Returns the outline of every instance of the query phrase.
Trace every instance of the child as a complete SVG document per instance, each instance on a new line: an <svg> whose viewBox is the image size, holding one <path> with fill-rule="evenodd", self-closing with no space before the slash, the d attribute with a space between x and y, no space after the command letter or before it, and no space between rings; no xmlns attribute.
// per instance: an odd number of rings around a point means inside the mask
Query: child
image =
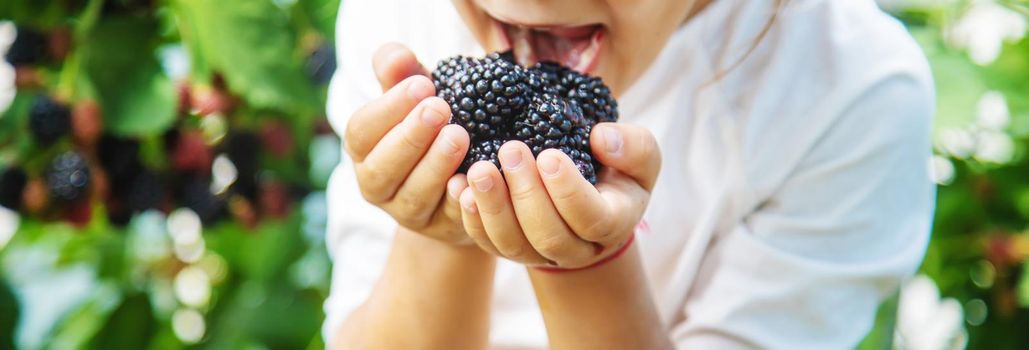
<svg viewBox="0 0 1029 350"><path fill-rule="evenodd" d="M703 349L851 349L870 329L878 304L918 267L927 245L934 195L927 171L933 88L926 61L901 24L879 10L873 0L645 0L532 0L345 0L338 18L340 68L331 85L329 112L347 154L331 180L328 243L335 262L324 333L330 347L359 349L460 348ZM594 155L605 167L595 188L583 179L565 154L552 149L534 157L521 142L506 143L499 152L502 170L482 161L463 174L453 175L470 144L465 130L447 123L450 107L437 97L424 67L455 54L476 55L512 48L522 64L548 59L604 79L619 99L621 121L596 125L590 137Z"/></svg>

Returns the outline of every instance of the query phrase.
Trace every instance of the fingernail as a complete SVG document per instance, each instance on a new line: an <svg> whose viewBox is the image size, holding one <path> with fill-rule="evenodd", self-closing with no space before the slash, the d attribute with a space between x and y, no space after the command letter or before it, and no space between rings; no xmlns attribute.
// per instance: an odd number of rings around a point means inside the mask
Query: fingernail
<svg viewBox="0 0 1029 350"><path fill-rule="evenodd" d="M560 169L560 161L554 156L544 156L539 159L539 166L541 170L545 176L553 176L557 174Z"/></svg>
<svg viewBox="0 0 1029 350"><path fill-rule="evenodd" d="M486 192L490 190L493 186L493 180L488 176L483 176L475 180L473 180L473 184L476 189L481 192Z"/></svg>
<svg viewBox="0 0 1029 350"><path fill-rule="evenodd" d="M439 111L433 108L427 106L423 106L420 113L420 117L423 123L428 126L433 127L440 125L444 122L444 115Z"/></svg>
<svg viewBox="0 0 1029 350"><path fill-rule="evenodd" d="M461 190L460 185L454 183L456 182L452 180L452 181L448 182L447 189L448 195L453 199L459 200L460 198Z"/></svg>
<svg viewBox="0 0 1029 350"><path fill-rule="evenodd" d="M443 151L448 154L455 154L459 152L460 148L458 144L457 136L453 134L455 132L444 127L442 138L443 138L442 143Z"/></svg>
<svg viewBox="0 0 1029 350"><path fill-rule="evenodd" d="M477 213L477 208L474 201L471 196L461 196L460 201L463 208L470 213L474 214Z"/></svg>
<svg viewBox="0 0 1029 350"><path fill-rule="evenodd" d="M513 147L506 147L501 151L499 155L499 159L502 165L506 168L510 170L514 170L518 169L522 162L523 158L521 152L517 148Z"/></svg>
<svg viewBox="0 0 1029 350"><path fill-rule="evenodd" d="M619 154L621 150L623 145L623 141L620 132L613 127L609 126L603 126L602 131L604 136L605 144L605 151L610 154Z"/></svg>
<svg viewBox="0 0 1029 350"><path fill-rule="evenodd" d="M433 94L434 87L430 84L424 79L413 79L409 82L406 90L410 97L417 100L420 100L430 96Z"/></svg>

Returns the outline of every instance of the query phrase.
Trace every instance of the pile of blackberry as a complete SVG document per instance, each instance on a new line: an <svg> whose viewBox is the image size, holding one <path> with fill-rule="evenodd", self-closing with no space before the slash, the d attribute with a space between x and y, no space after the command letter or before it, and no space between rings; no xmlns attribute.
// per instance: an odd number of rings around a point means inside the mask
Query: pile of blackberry
<svg viewBox="0 0 1029 350"><path fill-rule="evenodd" d="M558 149L569 156L587 181L595 185L600 165L592 156L589 141L589 135L593 126L600 122L615 122L618 118L617 104L608 88L600 78L584 75L552 62L542 62L527 68L520 66L514 62L511 51L490 54L483 58L457 56L439 62L432 75L438 96L442 98L450 105L452 113L450 123L459 125L467 130L471 138L471 146L458 172L466 172L471 165L479 161L489 161L498 166L497 152L503 143L513 140L522 141L531 149L534 156L546 149Z"/></svg>

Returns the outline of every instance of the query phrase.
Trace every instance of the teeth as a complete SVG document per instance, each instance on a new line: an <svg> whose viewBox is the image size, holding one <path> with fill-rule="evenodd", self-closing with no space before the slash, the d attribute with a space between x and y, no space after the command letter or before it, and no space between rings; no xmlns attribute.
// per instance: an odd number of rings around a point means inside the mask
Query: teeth
<svg viewBox="0 0 1029 350"><path fill-rule="evenodd" d="M586 49L579 53L577 59L578 60L574 66L571 66L573 70L584 73L588 71L596 56L599 53L600 43L603 34L602 30L591 36L590 44L586 48Z"/></svg>
<svg viewBox="0 0 1029 350"><path fill-rule="evenodd" d="M531 42L532 34L529 30L523 27L508 28L509 34L511 39L516 61L523 66L530 66L536 63L536 59Z"/></svg>

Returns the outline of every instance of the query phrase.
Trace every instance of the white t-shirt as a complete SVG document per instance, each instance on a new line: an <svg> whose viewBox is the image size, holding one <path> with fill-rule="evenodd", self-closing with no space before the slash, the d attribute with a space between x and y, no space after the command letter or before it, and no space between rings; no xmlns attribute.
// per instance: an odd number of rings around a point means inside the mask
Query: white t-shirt
<svg viewBox="0 0 1029 350"><path fill-rule="evenodd" d="M654 132L663 153L663 168L636 238L657 307L670 337L681 348L707 349L740 348L839 349L852 347L870 329L878 303L917 269L927 246L935 192L928 175L929 137L934 95L927 61L900 23L880 11L872 0L787 0L770 31L753 47L774 8L772 0L717 0L676 31L647 72L619 99L621 122L638 124ZM408 45L428 67L453 54L483 54L448 0L345 0L342 5L337 30L339 67L330 89L329 116L336 130L343 130L351 112L381 92L371 68L371 53L383 43L394 41ZM330 181L328 245L334 261L332 292L325 304L327 316L323 331L330 343L342 320L368 296L384 265L396 223L385 213L361 199L350 160L344 159ZM495 279L491 341L496 348L544 348L547 343L544 325L525 268L501 259ZM728 69L728 73L716 80L715 74Z"/></svg>

